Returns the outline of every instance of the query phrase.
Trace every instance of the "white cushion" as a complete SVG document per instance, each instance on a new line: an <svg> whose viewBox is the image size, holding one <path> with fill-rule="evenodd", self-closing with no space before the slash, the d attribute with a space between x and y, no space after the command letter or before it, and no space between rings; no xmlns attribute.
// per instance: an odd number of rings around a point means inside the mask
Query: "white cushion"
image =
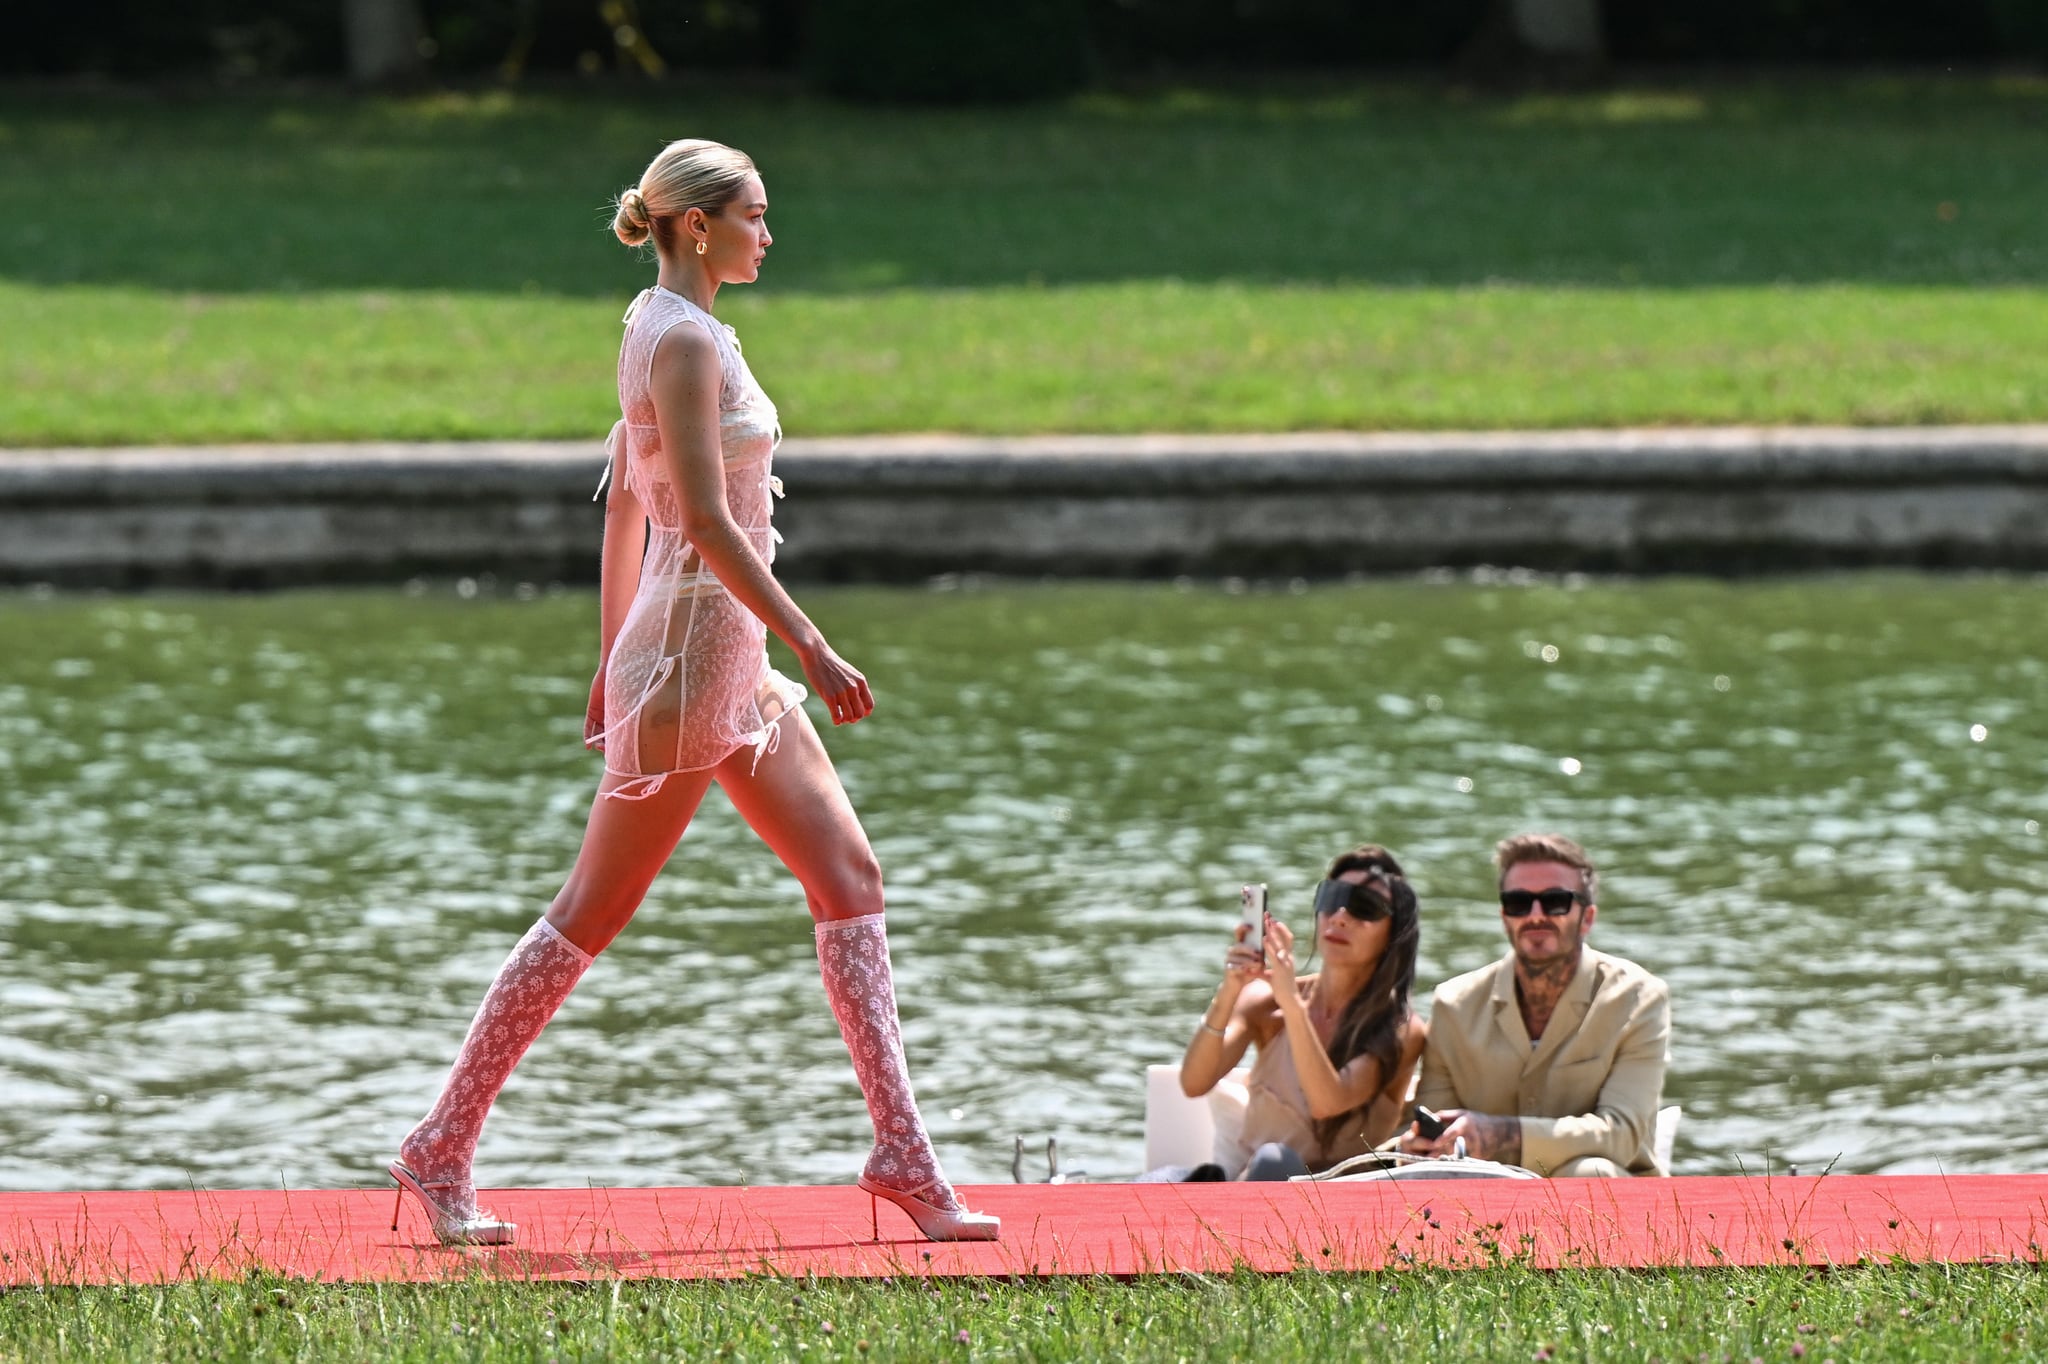
<svg viewBox="0 0 2048 1364"><path fill-rule="evenodd" d="M1660 1171L1669 1176L1671 1169L1676 1134L1682 1114L1682 1108L1676 1104L1660 1108L1656 1115L1652 1147L1652 1157Z"/></svg>
<svg viewBox="0 0 2048 1364"><path fill-rule="evenodd" d="M1210 1159L1221 1166L1233 1178L1243 1172L1252 1152L1243 1137L1243 1128L1248 1102L1248 1071L1238 1070L1220 1080L1205 1098L1211 1119L1212 1134Z"/></svg>
<svg viewBox="0 0 2048 1364"><path fill-rule="evenodd" d="M1247 1102L1246 1071L1240 1069L1227 1076L1202 1098L1190 1098L1181 1091L1179 1064L1147 1066L1144 1129L1144 1168L1149 1170L1167 1166L1194 1166L1214 1160L1234 1175L1246 1165L1249 1155L1242 1144L1242 1125Z"/></svg>

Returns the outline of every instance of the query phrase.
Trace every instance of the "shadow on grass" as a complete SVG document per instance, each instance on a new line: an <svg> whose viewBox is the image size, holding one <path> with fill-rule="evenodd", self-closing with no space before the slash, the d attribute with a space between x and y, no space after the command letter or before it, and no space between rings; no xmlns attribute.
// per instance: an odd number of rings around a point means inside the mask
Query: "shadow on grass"
<svg viewBox="0 0 2048 1364"><path fill-rule="evenodd" d="M381 288L592 296L625 295L645 281L647 263L609 237L607 200L672 136L713 135L751 150L766 172L778 241L763 279L771 289L821 292L1155 279L1436 286L1493 282L1664 287L1840 281L1959 285L2048 284L2048 252L2037 229L2048 212L2048 80L1986 77L1687 84L1570 95L1483 97L1413 86L1351 83L1087 96L1058 106L1004 111L886 111L684 83L640 94L457 92L407 99L0 92L0 278L41 285L94 284L209 293Z"/></svg>

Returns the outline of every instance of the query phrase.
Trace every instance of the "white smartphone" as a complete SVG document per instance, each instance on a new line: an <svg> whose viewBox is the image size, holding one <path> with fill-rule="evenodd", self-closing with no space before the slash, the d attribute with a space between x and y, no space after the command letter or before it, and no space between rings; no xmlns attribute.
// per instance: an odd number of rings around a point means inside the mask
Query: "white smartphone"
<svg viewBox="0 0 2048 1364"><path fill-rule="evenodd" d="M1267 885L1263 883L1244 884L1241 890L1241 903L1242 917L1249 930L1245 940L1259 955L1260 964L1264 965L1265 960L1263 943L1265 926Z"/></svg>

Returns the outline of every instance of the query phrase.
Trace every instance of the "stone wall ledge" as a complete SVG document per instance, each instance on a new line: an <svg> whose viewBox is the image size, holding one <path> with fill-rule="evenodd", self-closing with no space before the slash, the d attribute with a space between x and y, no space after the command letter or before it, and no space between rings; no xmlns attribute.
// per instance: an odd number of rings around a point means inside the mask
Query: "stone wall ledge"
<svg viewBox="0 0 2048 1364"><path fill-rule="evenodd" d="M776 460L791 496L778 507L783 571L795 577L905 579L946 572L1315 575L1493 564L1598 571L1737 573L1867 565L2048 569L2048 426L1894 428L1738 428L1531 432L980 438L940 435L788 440ZM595 575L599 511L590 500L604 457L592 441L0 450L0 581L86 586L261 585L483 572L584 581Z"/></svg>
<svg viewBox="0 0 2048 1364"><path fill-rule="evenodd" d="M985 437L934 435L789 439L776 455L780 473L824 490L886 482L907 492L964 488L1089 489L1401 485L1440 487L1508 479L1547 485L1668 485L1741 479L1776 485L1844 482L1896 485L1981 477L2048 482L2048 425L1908 428L1731 428L1508 432ZM387 442L146 448L141 447L0 450L0 505L170 494L216 501L260 501L290 490L370 501L397 491L478 491L478 484L563 491L595 480L604 456L594 441Z"/></svg>

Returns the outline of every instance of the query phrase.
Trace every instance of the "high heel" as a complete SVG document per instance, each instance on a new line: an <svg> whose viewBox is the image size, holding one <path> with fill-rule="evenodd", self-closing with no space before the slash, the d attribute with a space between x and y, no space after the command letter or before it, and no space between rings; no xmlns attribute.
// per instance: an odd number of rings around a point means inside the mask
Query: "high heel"
<svg viewBox="0 0 2048 1364"><path fill-rule="evenodd" d="M392 1228L396 1232L404 1194L409 1192L417 1199L439 1241L452 1245L510 1245L516 1241L517 1225L498 1219L481 1209L469 1216L444 1208L431 1191L453 1189L453 1181L423 1181L402 1162L394 1161L386 1168L398 1185Z"/></svg>
<svg viewBox="0 0 2048 1364"><path fill-rule="evenodd" d="M875 1240L879 1240L878 1200L886 1199L903 1211L927 1239L933 1241L994 1241L1000 1238L1000 1218L964 1210L956 1212L936 1207L917 1196L935 1185L927 1184L916 1190L904 1191L891 1188L862 1175L857 1180L857 1187L871 1195L871 1220Z"/></svg>

